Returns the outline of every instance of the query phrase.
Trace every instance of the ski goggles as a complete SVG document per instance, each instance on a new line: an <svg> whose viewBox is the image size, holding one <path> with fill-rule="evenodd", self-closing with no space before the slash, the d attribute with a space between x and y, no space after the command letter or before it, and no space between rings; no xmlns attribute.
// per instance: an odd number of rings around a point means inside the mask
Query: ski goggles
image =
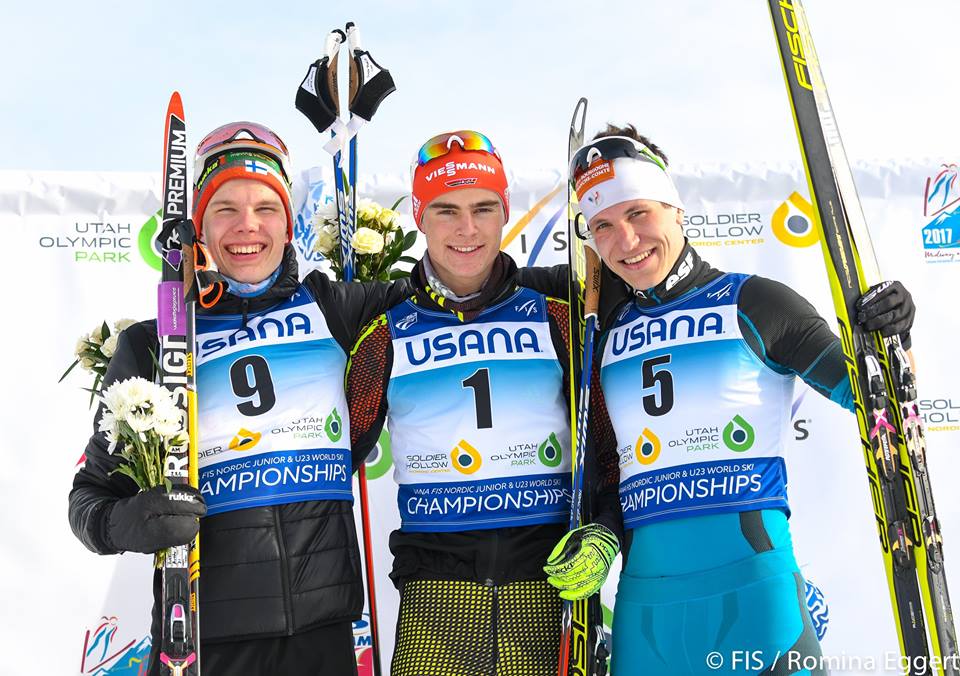
<svg viewBox="0 0 960 676"><path fill-rule="evenodd" d="M589 170L590 166L600 159L611 161L618 158L628 158L651 162L657 165L661 170L666 171L667 167L663 160L643 144L629 137L611 136L594 140L580 148L574 155L570 162L569 169L569 178L575 185L582 175Z"/></svg>
<svg viewBox="0 0 960 676"><path fill-rule="evenodd" d="M212 131L203 138L197 147L195 167L195 176L200 175L209 159L216 154L229 150L245 149L265 153L275 158L280 166L284 178L289 184L291 174L289 164L289 153L286 146L280 137L264 125L247 121L241 121L225 124Z"/></svg>
<svg viewBox="0 0 960 676"><path fill-rule="evenodd" d="M462 130L442 134L432 138L423 144L417 154L415 166L423 166L431 161L444 156L451 152L454 142L464 151L480 151L492 154L499 158L499 154L488 137L479 132L468 130Z"/></svg>

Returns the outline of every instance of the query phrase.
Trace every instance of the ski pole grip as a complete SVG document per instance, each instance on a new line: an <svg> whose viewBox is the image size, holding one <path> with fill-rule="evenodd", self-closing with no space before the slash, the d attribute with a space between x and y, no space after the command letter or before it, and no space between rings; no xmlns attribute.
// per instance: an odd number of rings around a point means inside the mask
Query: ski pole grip
<svg viewBox="0 0 960 676"><path fill-rule="evenodd" d="M351 56L357 51L362 49L360 41L359 29L357 27L354 22L348 22L345 26L347 43Z"/></svg>
<svg viewBox="0 0 960 676"><path fill-rule="evenodd" d="M346 38L344 32L338 29L335 29L328 34L325 44L324 53L325 57L331 60L339 53L340 46Z"/></svg>

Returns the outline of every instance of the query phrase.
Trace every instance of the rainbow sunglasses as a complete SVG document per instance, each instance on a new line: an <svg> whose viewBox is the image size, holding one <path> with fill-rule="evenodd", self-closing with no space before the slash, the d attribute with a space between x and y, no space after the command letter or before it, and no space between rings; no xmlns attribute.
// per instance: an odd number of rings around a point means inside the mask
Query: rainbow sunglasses
<svg viewBox="0 0 960 676"><path fill-rule="evenodd" d="M433 137L423 144L417 154L415 166L423 166L433 160L444 156L450 153L455 142L463 151L480 151L492 154L499 158L499 154L490 139L483 134L472 130L461 130L441 134Z"/></svg>

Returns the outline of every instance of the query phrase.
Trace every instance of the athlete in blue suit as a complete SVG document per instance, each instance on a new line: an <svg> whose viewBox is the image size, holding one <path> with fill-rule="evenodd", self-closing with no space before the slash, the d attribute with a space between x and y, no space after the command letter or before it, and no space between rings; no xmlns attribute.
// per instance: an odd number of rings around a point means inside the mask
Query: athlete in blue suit
<svg viewBox="0 0 960 676"><path fill-rule="evenodd" d="M619 451L597 458L607 485L618 485L624 528L624 562L618 590L613 631L613 669L616 674L820 673L801 669L822 653L805 602L805 584L795 560L788 523L787 476L783 457L790 421L793 386L797 377L839 405L853 409L840 342L810 303L788 287L771 279L713 269L685 240L682 229L683 203L668 173L666 156L633 128L610 127L578 151L570 167L584 217L605 266L599 347L602 386ZM863 308L859 319L866 329L901 335L908 345L914 310L910 295L896 282L880 298ZM550 579L563 590L573 584L578 567L598 566L606 573L608 559L598 548L583 547L568 560L579 561Z"/></svg>

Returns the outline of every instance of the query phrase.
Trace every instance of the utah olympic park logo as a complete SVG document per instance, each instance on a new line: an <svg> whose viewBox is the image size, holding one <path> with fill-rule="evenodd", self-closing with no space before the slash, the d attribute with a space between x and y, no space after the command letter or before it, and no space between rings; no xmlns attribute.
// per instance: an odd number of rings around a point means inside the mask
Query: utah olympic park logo
<svg viewBox="0 0 960 676"><path fill-rule="evenodd" d="M159 273L161 269L161 258L154 241L162 220L161 210L156 211L138 228L131 222L106 217L102 220L75 220L69 229L62 228L40 234L37 243L41 249L68 255L77 264L132 264L139 259Z"/></svg>

